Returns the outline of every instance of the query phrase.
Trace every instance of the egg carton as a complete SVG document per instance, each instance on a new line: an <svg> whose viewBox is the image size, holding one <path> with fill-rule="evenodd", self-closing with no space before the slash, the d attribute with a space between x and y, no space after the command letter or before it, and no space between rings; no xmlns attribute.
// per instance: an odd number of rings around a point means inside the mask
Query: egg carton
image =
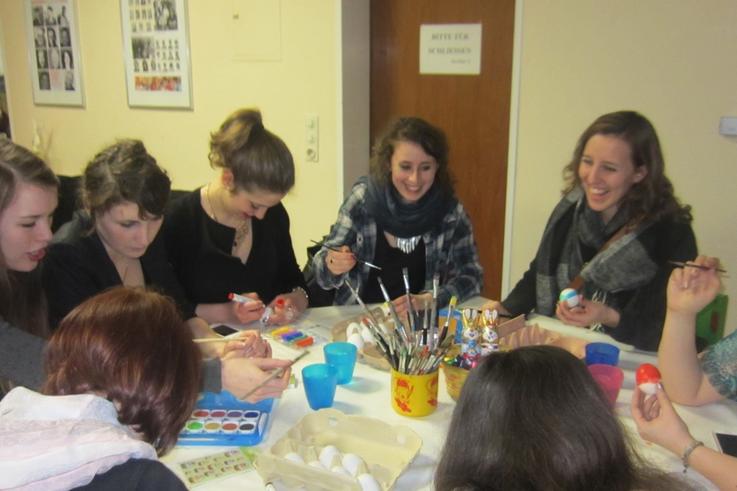
<svg viewBox="0 0 737 491"><path fill-rule="evenodd" d="M377 419L361 416L346 415L336 409L323 409L307 415L272 446L270 450L259 455L255 463L256 470L265 482L279 481L290 489L304 489L308 491L358 491L389 490L401 474L417 455L422 445L422 440L414 431L405 426L393 426Z"/></svg>

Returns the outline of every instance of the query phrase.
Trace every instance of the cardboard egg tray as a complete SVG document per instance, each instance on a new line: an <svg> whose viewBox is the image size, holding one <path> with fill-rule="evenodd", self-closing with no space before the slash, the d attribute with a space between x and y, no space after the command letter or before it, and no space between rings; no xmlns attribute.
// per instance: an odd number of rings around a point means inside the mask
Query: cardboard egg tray
<svg viewBox="0 0 737 491"><path fill-rule="evenodd" d="M321 450L328 445L333 445L343 454L351 453L359 456L365 463L368 471L376 480L384 491L389 490L401 474L417 455L422 445L422 440L414 431L405 426L393 426L377 419L361 416L347 415L335 409L323 409L307 415L272 446L270 450L259 455L255 463L256 470L265 482L279 480L291 489L302 486L311 491L329 490L334 491L361 491L361 487L355 478L333 472L325 468L320 468L307 464L316 459ZM306 463L300 463L284 458L289 453L297 453Z"/></svg>

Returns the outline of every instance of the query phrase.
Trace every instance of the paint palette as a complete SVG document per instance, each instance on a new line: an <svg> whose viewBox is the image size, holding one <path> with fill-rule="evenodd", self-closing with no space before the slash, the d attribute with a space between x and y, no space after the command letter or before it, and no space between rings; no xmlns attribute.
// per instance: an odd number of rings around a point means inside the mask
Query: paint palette
<svg viewBox="0 0 737 491"><path fill-rule="evenodd" d="M275 399L267 399L254 404L239 400L226 390L218 394L212 393L203 393L179 437L178 445L192 445L249 446L256 445L264 439L270 425L272 410L275 404Z"/></svg>
<svg viewBox="0 0 737 491"><path fill-rule="evenodd" d="M314 344L319 344L325 342L324 338L314 332L314 328L306 328L298 329L289 325L276 328L269 332L269 336L273 339L292 348L299 349L304 349Z"/></svg>

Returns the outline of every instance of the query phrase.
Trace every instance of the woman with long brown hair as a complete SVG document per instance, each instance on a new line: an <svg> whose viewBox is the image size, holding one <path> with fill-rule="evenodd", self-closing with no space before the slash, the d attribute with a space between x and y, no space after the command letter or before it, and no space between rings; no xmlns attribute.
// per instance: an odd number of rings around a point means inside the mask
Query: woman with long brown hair
<svg viewBox="0 0 737 491"><path fill-rule="evenodd" d="M635 111L619 111L600 116L580 136L571 161L565 169L566 185L563 197L551 214L543 234L537 253L528 270L505 299L488 305L504 314L516 315L534 310L542 315L556 315L565 323L581 327L600 327L617 340L647 350L657 350L665 312L665 291L668 277L673 268L670 261L687 261L697 255L696 241L691 225L690 207L682 205L675 197L672 184L665 174L663 155L655 128L645 117ZM568 287L576 288L582 295L580 305L574 308L558 302L559 292Z"/></svg>

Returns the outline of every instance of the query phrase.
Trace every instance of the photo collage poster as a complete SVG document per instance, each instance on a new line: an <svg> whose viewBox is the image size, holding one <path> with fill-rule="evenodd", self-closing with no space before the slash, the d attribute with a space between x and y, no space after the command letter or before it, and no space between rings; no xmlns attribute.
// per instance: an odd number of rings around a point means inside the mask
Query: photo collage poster
<svg viewBox="0 0 737 491"><path fill-rule="evenodd" d="M81 75L81 66L77 20L73 0L27 0L29 23L29 40L34 100L36 104L52 104L80 106L84 104Z"/></svg>
<svg viewBox="0 0 737 491"><path fill-rule="evenodd" d="M186 5L184 0L121 0L121 12L122 16L128 98L129 106L157 107L191 108L189 50L186 23Z"/></svg>

